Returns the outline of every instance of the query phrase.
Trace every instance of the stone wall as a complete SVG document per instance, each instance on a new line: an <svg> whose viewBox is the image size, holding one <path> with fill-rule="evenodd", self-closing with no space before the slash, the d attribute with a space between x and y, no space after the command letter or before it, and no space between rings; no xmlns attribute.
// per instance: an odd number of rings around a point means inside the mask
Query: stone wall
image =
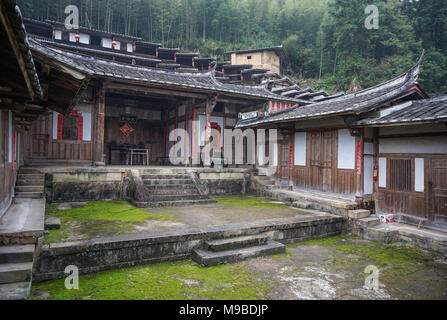
<svg viewBox="0 0 447 320"><path fill-rule="evenodd" d="M201 189L207 194L212 195L227 195L244 194L248 192L247 188L250 178L250 173L240 172L217 171L215 172L204 172L198 173L198 180L201 185Z"/></svg>
<svg viewBox="0 0 447 320"><path fill-rule="evenodd" d="M47 172L45 175L45 193L47 202L85 201L100 200L124 200L126 192L124 181L128 174L126 170L117 170L90 168L79 168L75 169L56 172Z"/></svg>
<svg viewBox="0 0 447 320"><path fill-rule="evenodd" d="M247 186L250 180L250 169L220 169L198 168L166 168L154 169L100 168L40 169L45 175L45 193L47 202L89 201L98 200L124 200L135 193L135 188L128 189L135 185L133 178L151 171L152 174L177 174L193 173L196 178L197 185L204 194L215 195L231 195L245 193L248 191ZM140 171L139 175L134 173Z"/></svg>
<svg viewBox="0 0 447 320"><path fill-rule="evenodd" d="M344 218L332 216L318 216L314 217L302 217L278 220L219 226L207 228L182 230L178 232L170 232L163 235L141 235L96 239L88 241L57 243L39 247L39 254L35 260L34 281L43 281L65 277L64 271L66 266L73 265L78 266L80 274L95 272L108 269L113 269L131 266L162 262L189 258L193 249L200 247L205 240L219 239L223 238L259 234L265 234L274 240L284 243L296 242L326 237L341 234L347 230L347 222Z"/></svg>

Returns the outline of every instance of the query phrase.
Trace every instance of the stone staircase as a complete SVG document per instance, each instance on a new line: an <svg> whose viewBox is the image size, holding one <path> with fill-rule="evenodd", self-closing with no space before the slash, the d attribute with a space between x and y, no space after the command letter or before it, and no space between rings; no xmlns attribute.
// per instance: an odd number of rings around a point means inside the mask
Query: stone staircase
<svg viewBox="0 0 447 320"><path fill-rule="evenodd" d="M220 264L231 263L240 261L256 257L277 254L285 252L285 246L277 241L270 240L268 236L261 234L256 235L227 238L205 242L203 249L194 249L192 253L193 260L203 266L212 266Z"/></svg>
<svg viewBox="0 0 447 320"><path fill-rule="evenodd" d="M177 173L173 172L164 174L144 173L140 176L142 179L150 201L145 202L136 202L135 204L139 207L155 207L178 206L201 204L213 203L217 202L207 195L200 192L191 176L187 173Z"/></svg>
<svg viewBox="0 0 447 320"><path fill-rule="evenodd" d="M22 245L0 246L0 300L23 300L28 298L30 294L35 247L34 243L29 245Z"/></svg>
<svg viewBox="0 0 447 320"><path fill-rule="evenodd" d="M18 173L16 185L15 190L15 197L18 198L34 199L43 198L44 194L44 184L45 174L41 173L36 169L30 168L20 168Z"/></svg>
<svg viewBox="0 0 447 320"><path fill-rule="evenodd" d="M380 224L380 219L375 215L371 215L371 212L368 210L362 209L359 209L355 210L349 210L348 213L348 217L350 221L352 226L355 228L368 228L376 226Z"/></svg>

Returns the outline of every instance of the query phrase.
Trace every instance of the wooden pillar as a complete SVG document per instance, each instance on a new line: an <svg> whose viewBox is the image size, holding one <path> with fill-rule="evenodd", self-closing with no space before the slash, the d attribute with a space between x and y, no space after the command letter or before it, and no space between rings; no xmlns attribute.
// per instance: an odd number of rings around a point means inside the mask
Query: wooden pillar
<svg viewBox="0 0 447 320"><path fill-rule="evenodd" d="M364 159L363 155L364 151L364 139L363 130L359 129L352 129L355 135L356 147L355 154L356 152L356 193L355 195L357 203L363 201L364 191L364 178L363 180L364 172L364 167L363 165Z"/></svg>
<svg viewBox="0 0 447 320"><path fill-rule="evenodd" d="M211 123L210 125L211 119L211 115L217 103L217 96L212 96L207 99L206 106L206 117L205 136L205 147L210 144L211 130Z"/></svg>
<svg viewBox="0 0 447 320"><path fill-rule="evenodd" d="M95 128L96 132L95 139L94 159L93 160L95 166L105 166L104 157L104 131L105 109L105 93L106 89L103 83L101 83L98 89L96 100L96 107Z"/></svg>

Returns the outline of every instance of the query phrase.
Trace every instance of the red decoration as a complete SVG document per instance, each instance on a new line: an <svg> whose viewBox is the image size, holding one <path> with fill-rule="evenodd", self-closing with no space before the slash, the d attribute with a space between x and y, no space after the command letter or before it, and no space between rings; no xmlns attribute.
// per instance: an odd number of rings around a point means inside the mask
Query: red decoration
<svg viewBox="0 0 447 320"><path fill-rule="evenodd" d="M63 116L62 114L58 114L57 123L57 140L62 140L63 128Z"/></svg>
<svg viewBox="0 0 447 320"><path fill-rule="evenodd" d="M379 167L375 166L373 172L373 180L376 181L378 180L378 168Z"/></svg>
<svg viewBox="0 0 447 320"><path fill-rule="evenodd" d="M127 137L135 130L127 123L123 125L120 129L121 132Z"/></svg>
<svg viewBox="0 0 447 320"><path fill-rule="evenodd" d="M185 122L184 129L187 133L188 129L188 106L186 106L185 109ZM187 157L188 155L188 142L185 136L184 146L185 148L184 152L184 156Z"/></svg>
<svg viewBox="0 0 447 320"><path fill-rule="evenodd" d="M217 122L211 122L210 124L210 128L212 129L216 129L218 132L218 148L222 147L221 146L221 128L218 124Z"/></svg>
<svg viewBox="0 0 447 320"><path fill-rule="evenodd" d="M359 176L362 172L362 142L358 142L357 144L356 161L356 167L357 173Z"/></svg>
<svg viewBox="0 0 447 320"><path fill-rule="evenodd" d="M115 48L117 44L118 43L114 40L113 42L112 40L112 47Z"/></svg>
<svg viewBox="0 0 447 320"><path fill-rule="evenodd" d="M83 139L83 118L82 116L78 116L78 141L82 141Z"/></svg>
<svg viewBox="0 0 447 320"><path fill-rule="evenodd" d="M293 169L294 165L294 144L291 144L290 147L290 161L289 165L290 169Z"/></svg>
<svg viewBox="0 0 447 320"><path fill-rule="evenodd" d="M136 49L136 45L133 46L133 50L135 53Z"/></svg>
<svg viewBox="0 0 447 320"><path fill-rule="evenodd" d="M76 42L79 42L80 40L80 35L78 34L76 34L75 37Z"/></svg>

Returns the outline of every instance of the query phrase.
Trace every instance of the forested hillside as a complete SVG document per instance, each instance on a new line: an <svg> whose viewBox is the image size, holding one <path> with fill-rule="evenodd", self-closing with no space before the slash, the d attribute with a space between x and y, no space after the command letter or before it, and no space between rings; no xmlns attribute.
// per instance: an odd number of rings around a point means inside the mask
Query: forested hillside
<svg viewBox="0 0 447 320"><path fill-rule="evenodd" d="M197 50L204 56L214 55L224 59L223 52L232 49L241 49L283 44L289 57L284 63L283 72L313 86L331 91L342 90L352 90L373 85L404 70L414 63L424 47L426 54L421 81L425 90L430 93L447 92L447 0L377 0L373 1L367 0L17 0L25 17L65 21L64 9L69 4L76 4L80 11L80 24L91 28L137 36L149 41L160 42L169 47L180 47L186 50ZM375 4L379 9L379 30L367 30L364 24L366 18L365 9L368 4Z"/></svg>

